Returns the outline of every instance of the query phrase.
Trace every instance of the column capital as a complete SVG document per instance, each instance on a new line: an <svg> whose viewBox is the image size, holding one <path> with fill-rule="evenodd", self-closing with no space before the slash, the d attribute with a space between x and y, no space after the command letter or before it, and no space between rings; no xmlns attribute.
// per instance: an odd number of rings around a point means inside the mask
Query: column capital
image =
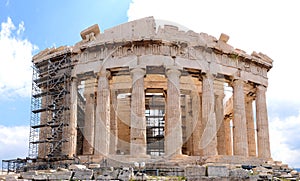
<svg viewBox="0 0 300 181"><path fill-rule="evenodd" d="M211 79L215 79L215 75L211 73L205 73L201 74L201 77L204 78Z"/></svg>
<svg viewBox="0 0 300 181"><path fill-rule="evenodd" d="M258 91L262 91L266 92L267 88L266 86L260 84L256 86L256 90Z"/></svg>
<svg viewBox="0 0 300 181"><path fill-rule="evenodd" d="M231 86L233 86L234 87L235 86L242 85L246 82L244 80L240 79L235 79L231 82Z"/></svg>
<svg viewBox="0 0 300 181"><path fill-rule="evenodd" d="M97 73L98 79L99 77L103 77L110 78L111 76L111 72L108 70L101 70L101 71Z"/></svg>
<svg viewBox="0 0 300 181"><path fill-rule="evenodd" d="M134 68L130 70L130 74L133 79L136 79L134 78L138 79L145 76L146 72L144 68L136 67L138 68Z"/></svg>
<svg viewBox="0 0 300 181"><path fill-rule="evenodd" d="M175 68L168 68L166 71L166 75L168 78L172 78L173 76L180 77L181 75L181 71Z"/></svg>

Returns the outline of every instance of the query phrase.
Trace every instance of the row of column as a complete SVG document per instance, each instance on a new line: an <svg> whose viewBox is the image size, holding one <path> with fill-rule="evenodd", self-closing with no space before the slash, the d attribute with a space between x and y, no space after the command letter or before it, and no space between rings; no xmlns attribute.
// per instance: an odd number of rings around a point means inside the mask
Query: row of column
<svg viewBox="0 0 300 181"><path fill-rule="evenodd" d="M206 74L202 76L202 93L200 110L195 111L199 119L195 121L195 128L192 134L193 148L195 154L208 156L221 155L227 155L256 156L256 151L255 134L253 116L252 103L252 99L245 101L244 88L244 82L241 80L234 80L232 84L233 90L233 143L231 143L229 120L224 119L223 106L224 91L214 90L214 76L210 74ZM94 147L94 154L106 155L116 151L117 130L115 129L113 139L110 132L111 126L116 127L111 120L111 94L109 88L109 82L108 78L109 74L106 72L100 72L98 81L95 119L94 124L87 122L85 128L90 128L85 134L86 142L90 144L85 147L84 153L89 154ZM168 79L167 84L167 100L165 130L165 155L177 154L181 154L182 140L182 128L180 100L180 78L181 72L176 69L170 69L165 73ZM145 69L137 68L131 71L132 82L131 107L130 154L135 156L142 155L146 155L146 149L147 145L146 138L145 99L144 83ZM256 111L257 141L258 157L265 158L270 158L270 150L267 111L265 93L267 88L258 84L256 92ZM74 116L76 95L72 93L71 121L75 122L76 116ZM70 154L74 151L74 147L77 143L74 135L70 145L72 147ZM72 82L72 92L77 84ZM87 106L92 106L87 98ZM88 95L92 100L94 95ZM95 115L92 113L87 113L88 115ZM110 143L114 145L110 148Z"/></svg>

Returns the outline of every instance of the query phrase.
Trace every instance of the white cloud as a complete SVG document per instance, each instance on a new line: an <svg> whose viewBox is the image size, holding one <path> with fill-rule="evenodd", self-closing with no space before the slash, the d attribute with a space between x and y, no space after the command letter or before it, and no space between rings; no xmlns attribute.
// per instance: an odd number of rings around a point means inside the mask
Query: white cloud
<svg viewBox="0 0 300 181"><path fill-rule="evenodd" d="M22 126L8 127L1 125L0 126L0 159L7 159L24 158L29 155L28 154L28 145L29 127L27 126Z"/></svg>
<svg viewBox="0 0 300 181"><path fill-rule="evenodd" d="M0 40L0 51L1 49L0 58L0 99L7 98L14 96L29 96L30 94L32 73L31 64L32 52L38 48L29 41L20 37L25 30L24 22L20 22L17 29L10 18L7 18L7 21L1 23Z"/></svg>
<svg viewBox="0 0 300 181"><path fill-rule="evenodd" d="M277 117L270 118L270 139L272 154L273 159L276 160L281 160L285 163L287 163L292 166L295 167L300 167L300 162L299 164L300 156L300 141L299 143L300 137L299 133L300 121L300 110L297 116L290 116L283 119L281 119Z"/></svg>
<svg viewBox="0 0 300 181"><path fill-rule="evenodd" d="M157 19L161 19L175 22L187 27L198 33L203 32L210 34L218 38L221 33L229 34L230 38L228 43L237 48L242 49L251 54L253 50L267 54L274 60L273 67L268 74L269 78L269 85L267 95L269 105L277 102L286 104L280 104L281 108L288 107L291 105L300 105L299 82L297 73L299 72L300 62L298 57L300 37L300 27L297 23L300 16L299 5L299 1L295 0L286 1L274 0L267 0L263 1L257 0L248 1L230 0L212 0L208 1L200 0L133 0L128 11L128 15L129 21L149 16L153 16ZM278 111L278 117L270 118L270 131L272 146L273 157L277 160L282 160L295 166L300 167L300 150L292 145L288 140L294 140L296 134L300 132L299 120L300 116L294 116L288 115L283 111Z"/></svg>

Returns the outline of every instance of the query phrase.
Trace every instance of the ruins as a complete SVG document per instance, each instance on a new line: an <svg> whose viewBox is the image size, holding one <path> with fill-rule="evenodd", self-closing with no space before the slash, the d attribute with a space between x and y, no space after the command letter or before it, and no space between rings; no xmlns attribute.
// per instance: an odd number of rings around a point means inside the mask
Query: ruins
<svg viewBox="0 0 300 181"><path fill-rule="evenodd" d="M204 33L197 33L169 24L162 24L152 17L148 17L119 25L101 32L97 24L80 32L82 40L73 46L64 46L57 48L47 48L33 57L34 69L32 95L32 112L30 130L29 157L47 161L56 161L78 159L83 163L99 163L105 159L110 159L120 162L130 162L137 161L154 162L161 159L170 160L190 160L204 158L206 162L238 163L251 162L264 163L271 160L266 99L268 80L267 73L272 67L272 61L266 54L254 52L250 55L242 50L234 48L228 44L229 36L221 34L219 39Z"/></svg>

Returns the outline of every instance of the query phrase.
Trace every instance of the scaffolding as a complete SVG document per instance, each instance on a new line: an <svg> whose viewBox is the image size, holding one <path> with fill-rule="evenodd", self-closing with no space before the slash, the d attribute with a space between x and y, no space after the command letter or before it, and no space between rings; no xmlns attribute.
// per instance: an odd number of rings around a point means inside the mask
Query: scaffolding
<svg viewBox="0 0 300 181"><path fill-rule="evenodd" d="M147 128L146 136L147 138L147 154L155 156L160 156L164 154L164 137L165 115L165 99L163 95L157 94L159 95L150 95L146 96L146 109L145 113Z"/></svg>
<svg viewBox="0 0 300 181"><path fill-rule="evenodd" d="M71 71L72 67L71 62L71 53L65 53L65 54L48 59L34 64L33 71L32 91L31 108L30 133L29 140L29 159L44 159L60 160L67 159L67 155L63 153L63 144L69 140L64 130L69 124L70 112L69 114L70 100L69 96L70 94Z"/></svg>
<svg viewBox="0 0 300 181"><path fill-rule="evenodd" d="M2 160L2 171L6 171L7 173L11 172L15 172L18 173L22 171L25 171L25 166L27 162L27 159L24 159L18 158L16 159L6 160Z"/></svg>

